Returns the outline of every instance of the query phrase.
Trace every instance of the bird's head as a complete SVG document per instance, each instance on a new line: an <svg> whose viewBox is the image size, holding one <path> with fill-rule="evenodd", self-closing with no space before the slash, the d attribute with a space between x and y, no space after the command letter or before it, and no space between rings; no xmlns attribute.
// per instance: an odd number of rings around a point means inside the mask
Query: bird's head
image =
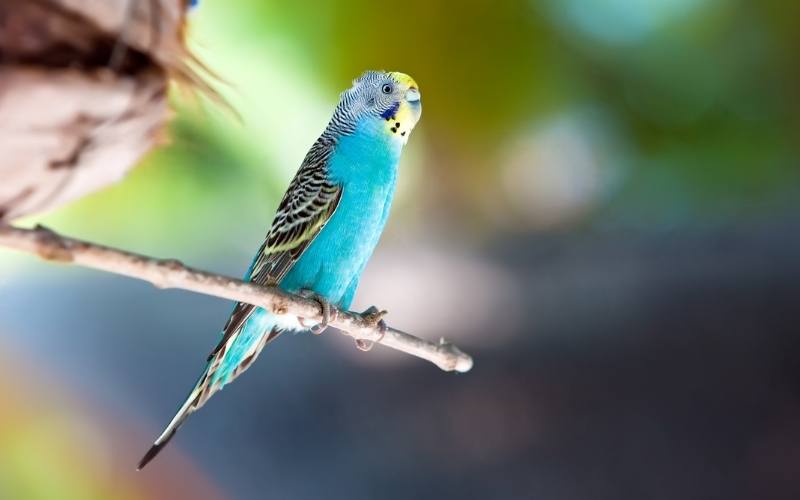
<svg viewBox="0 0 800 500"><path fill-rule="evenodd" d="M365 119L377 127L378 132L392 138L395 138L404 144L421 115L421 95L416 82L409 76L400 72L367 71L353 82L353 86L342 94L337 110L343 119L349 119L355 123Z"/></svg>

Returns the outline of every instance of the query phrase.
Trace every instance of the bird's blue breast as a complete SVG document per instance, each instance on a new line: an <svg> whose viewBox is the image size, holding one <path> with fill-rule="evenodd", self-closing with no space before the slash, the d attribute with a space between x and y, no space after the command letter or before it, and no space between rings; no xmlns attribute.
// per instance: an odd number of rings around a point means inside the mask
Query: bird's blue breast
<svg viewBox="0 0 800 500"><path fill-rule="evenodd" d="M397 167L401 146L384 132L383 120L369 120L359 125L354 134L340 138L327 166L330 179L342 186L342 195L337 208L329 221L281 282L280 287L286 290L295 292L301 289L311 289L342 308L349 308L361 274L378 241L386 221L396 184Z"/></svg>

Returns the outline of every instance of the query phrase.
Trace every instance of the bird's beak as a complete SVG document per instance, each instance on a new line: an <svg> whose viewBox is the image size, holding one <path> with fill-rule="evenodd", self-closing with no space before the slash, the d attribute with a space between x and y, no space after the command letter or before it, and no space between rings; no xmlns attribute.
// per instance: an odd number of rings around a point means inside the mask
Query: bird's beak
<svg viewBox="0 0 800 500"><path fill-rule="evenodd" d="M414 104L419 102L421 98L418 86L412 77L406 74L398 72L392 72L390 74L396 82L407 89L405 95L405 100L410 103Z"/></svg>

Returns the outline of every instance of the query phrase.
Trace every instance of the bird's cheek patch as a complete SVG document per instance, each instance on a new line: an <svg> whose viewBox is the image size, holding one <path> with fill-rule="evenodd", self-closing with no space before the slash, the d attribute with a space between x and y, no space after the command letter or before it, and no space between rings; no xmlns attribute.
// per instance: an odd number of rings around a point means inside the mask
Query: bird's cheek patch
<svg viewBox="0 0 800 500"><path fill-rule="evenodd" d="M400 138L405 142L407 139L410 132L416 123L417 119L413 112L407 104L399 104L393 116L388 117L384 117L386 121L387 132L391 135Z"/></svg>
<svg viewBox="0 0 800 500"><path fill-rule="evenodd" d="M399 102L395 102L395 103L382 113L381 116L387 121L393 120L399 108L400 104Z"/></svg>

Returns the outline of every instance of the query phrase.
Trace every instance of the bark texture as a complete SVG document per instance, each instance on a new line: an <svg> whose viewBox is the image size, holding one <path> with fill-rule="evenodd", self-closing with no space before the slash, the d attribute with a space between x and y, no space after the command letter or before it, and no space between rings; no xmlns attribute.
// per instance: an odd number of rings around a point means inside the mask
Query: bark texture
<svg viewBox="0 0 800 500"><path fill-rule="evenodd" d="M190 67L194 60L183 47L183 24L184 0L0 0L0 220L8 220L52 209L120 180L158 140L169 115L166 90L170 76L186 81L199 80Z"/></svg>

